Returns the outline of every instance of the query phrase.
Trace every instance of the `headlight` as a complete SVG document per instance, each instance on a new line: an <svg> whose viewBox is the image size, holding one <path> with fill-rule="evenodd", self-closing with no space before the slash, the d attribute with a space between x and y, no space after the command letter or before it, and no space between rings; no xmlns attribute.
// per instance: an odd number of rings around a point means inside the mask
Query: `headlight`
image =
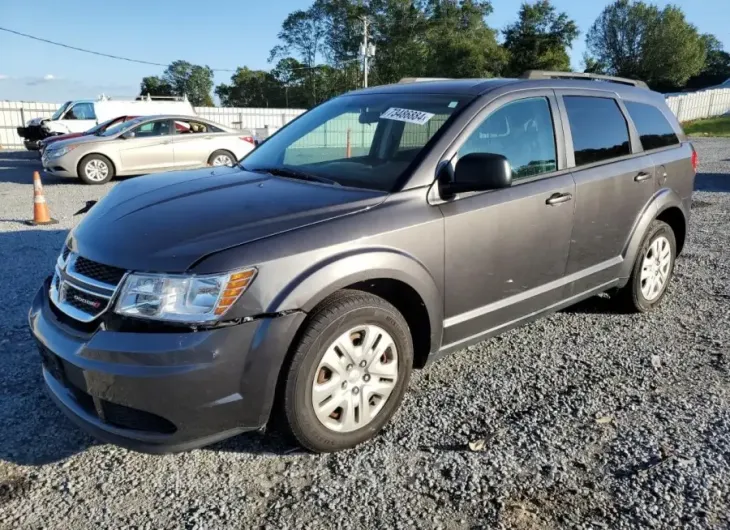
<svg viewBox="0 0 730 530"><path fill-rule="evenodd" d="M52 150L48 150L47 153L48 158L58 158L65 155L77 147L77 145L71 145L69 146L65 146L58 149Z"/></svg>
<svg viewBox="0 0 730 530"><path fill-rule="evenodd" d="M146 274L128 274L115 307L116 312L123 315L152 319L185 322L205 322L217 320L231 307L252 282L256 273L256 268L250 268L242 271L218 275L194 276Z"/></svg>

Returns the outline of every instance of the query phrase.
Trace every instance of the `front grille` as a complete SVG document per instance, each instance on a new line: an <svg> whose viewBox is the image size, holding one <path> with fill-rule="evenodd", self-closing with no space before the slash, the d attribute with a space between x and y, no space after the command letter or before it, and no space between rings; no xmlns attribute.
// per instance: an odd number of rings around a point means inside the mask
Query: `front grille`
<svg viewBox="0 0 730 530"><path fill-rule="evenodd" d="M107 306L108 299L80 290L70 284L66 283L64 287L64 292L63 297L65 302L76 309L90 315L96 315Z"/></svg>
<svg viewBox="0 0 730 530"><path fill-rule="evenodd" d="M123 269L98 263L81 256L77 256L73 265L73 272L91 279L104 283L117 286L127 271Z"/></svg>

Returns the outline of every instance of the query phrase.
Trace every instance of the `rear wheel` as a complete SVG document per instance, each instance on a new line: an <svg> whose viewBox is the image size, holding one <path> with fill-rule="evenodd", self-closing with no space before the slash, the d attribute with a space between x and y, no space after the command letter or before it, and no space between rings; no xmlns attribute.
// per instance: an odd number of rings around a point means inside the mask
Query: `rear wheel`
<svg viewBox="0 0 730 530"><path fill-rule="evenodd" d="M343 291L324 302L314 311L297 346L291 363L285 374L283 408L289 429L304 447L315 452L331 452L353 447L373 437L387 423L399 406L408 383L413 362L413 345L408 325L397 309L383 299L368 293L356 291Z"/></svg>
<svg viewBox="0 0 730 530"><path fill-rule="evenodd" d="M113 178L115 173L113 164L107 157L97 154L92 154L83 158L79 164L78 169L78 177L85 183L95 185L107 183Z"/></svg>
<svg viewBox="0 0 730 530"><path fill-rule="evenodd" d="M674 233L669 225L661 221L656 220L651 224L638 253L628 284L618 292L618 301L625 310L636 312L647 312L653 310L664 297L673 273L676 255L676 241Z"/></svg>
<svg viewBox="0 0 730 530"><path fill-rule="evenodd" d="M235 165L236 161L235 156L231 152L224 150L217 150L211 154L208 160L208 165L213 166L231 166Z"/></svg>

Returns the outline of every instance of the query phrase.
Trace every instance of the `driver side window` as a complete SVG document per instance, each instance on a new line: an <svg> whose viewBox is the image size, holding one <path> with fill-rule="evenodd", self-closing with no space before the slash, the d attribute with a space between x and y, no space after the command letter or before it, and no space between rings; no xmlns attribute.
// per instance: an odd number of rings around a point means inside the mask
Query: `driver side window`
<svg viewBox="0 0 730 530"><path fill-rule="evenodd" d="M489 153L504 155L511 164L513 175L513 181L555 171L557 167L556 145L552 118L548 98L537 97L510 102L489 115L464 143L458 153L459 157L474 153Z"/></svg>

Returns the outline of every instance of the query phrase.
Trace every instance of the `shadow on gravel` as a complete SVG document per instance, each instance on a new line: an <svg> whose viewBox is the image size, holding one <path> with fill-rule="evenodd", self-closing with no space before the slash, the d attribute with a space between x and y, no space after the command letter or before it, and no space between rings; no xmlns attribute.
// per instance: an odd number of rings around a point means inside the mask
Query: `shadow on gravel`
<svg viewBox="0 0 730 530"><path fill-rule="evenodd" d="M201 449L216 452L247 453L252 454L278 456L294 454L309 454L291 438L278 432L270 432L257 431L253 432L244 433L234 437L203 448Z"/></svg>
<svg viewBox="0 0 730 530"><path fill-rule="evenodd" d="M621 312L616 303L609 296L604 294L591 297L576 304L563 309L561 312L575 314L620 314Z"/></svg>
<svg viewBox="0 0 730 530"><path fill-rule="evenodd" d="M27 325L27 312L33 296L51 270L58 252L67 234L67 230L29 229L0 233L0 253L3 259L0 271L3 287L0 291L0 356L2 363L0 376L0 468L3 461L24 465L40 465L61 460L86 449L95 442L72 424L51 401L45 391L41 373L40 357Z"/></svg>
<svg viewBox="0 0 730 530"><path fill-rule="evenodd" d="M720 192L730 192L730 174L724 173L697 173L695 180L695 191Z"/></svg>

